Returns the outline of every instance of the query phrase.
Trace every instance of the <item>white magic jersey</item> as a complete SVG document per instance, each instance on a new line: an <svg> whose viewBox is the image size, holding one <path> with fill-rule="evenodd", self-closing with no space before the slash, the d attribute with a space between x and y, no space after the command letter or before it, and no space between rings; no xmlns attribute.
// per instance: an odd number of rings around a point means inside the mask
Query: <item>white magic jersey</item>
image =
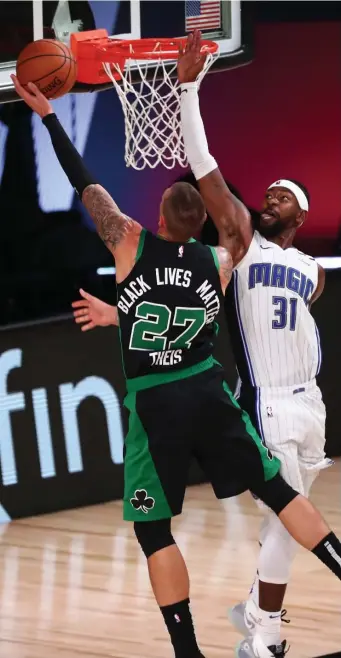
<svg viewBox="0 0 341 658"><path fill-rule="evenodd" d="M272 387L293 386L308 382L316 377L320 367L321 357L319 334L314 320L309 309L309 304L318 282L318 267L315 260L294 248L284 249L267 240L256 231L247 254L235 269L226 300L226 309L233 346L239 372L243 385L250 384L254 387Z"/></svg>

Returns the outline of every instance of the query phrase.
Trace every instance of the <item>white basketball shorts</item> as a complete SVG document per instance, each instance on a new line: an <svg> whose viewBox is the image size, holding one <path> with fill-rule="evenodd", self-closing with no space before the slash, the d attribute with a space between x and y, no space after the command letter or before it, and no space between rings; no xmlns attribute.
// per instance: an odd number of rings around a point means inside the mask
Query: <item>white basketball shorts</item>
<svg viewBox="0 0 341 658"><path fill-rule="evenodd" d="M256 409L259 431L262 439L273 455L279 458L282 464L281 471L282 476L295 490L308 497L311 486L320 470L328 467L333 462L325 457L325 429L326 413L320 390L317 385L315 379L307 383L292 387L266 388L257 388Z"/></svg>

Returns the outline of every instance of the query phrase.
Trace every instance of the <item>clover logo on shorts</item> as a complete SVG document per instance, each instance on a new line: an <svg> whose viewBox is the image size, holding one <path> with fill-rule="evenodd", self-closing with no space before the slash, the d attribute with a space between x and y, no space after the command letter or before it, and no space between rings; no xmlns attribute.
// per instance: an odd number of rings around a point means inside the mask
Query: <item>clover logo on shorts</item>
<svg viewBox="0 0 341 658"><path fill-rule="evenodd" d="M154 498L150 497L149 498L146 490L142 489L143 490L135 490L134 497L130 499L131 504L136 510L141 509L146 515L149 510L153 509L155 502Z"/></svg>

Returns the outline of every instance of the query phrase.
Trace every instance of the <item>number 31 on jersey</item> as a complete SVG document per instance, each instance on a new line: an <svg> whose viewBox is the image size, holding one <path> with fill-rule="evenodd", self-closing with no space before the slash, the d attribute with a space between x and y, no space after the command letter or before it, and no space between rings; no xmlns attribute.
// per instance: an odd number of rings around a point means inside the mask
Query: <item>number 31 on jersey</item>
<svg viewBox="0 0 341 658"><path fill-rule="evenodd" d="M272 299L273 305L276 307L274 313L276 317L272 322L272 329L283 329L289 326L290 331L295 331L296 326L297 314L297 298L292 298L288 299L282 296L273 296Z"/></svg>

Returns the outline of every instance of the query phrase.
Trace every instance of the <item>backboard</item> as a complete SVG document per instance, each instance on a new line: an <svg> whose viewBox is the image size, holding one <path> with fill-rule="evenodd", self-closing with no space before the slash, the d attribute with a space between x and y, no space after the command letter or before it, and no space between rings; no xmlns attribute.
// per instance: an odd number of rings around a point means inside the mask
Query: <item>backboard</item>
<svg viewBox="0 0 341 658"><path fill-rule="evenodd" d="M205 38L218 41L220 48L220 56L213 68L232 68L248 62L252 56L250 24L241 0L124 0L120 1L94 0L87 1L79 0L1 0L0 5L0 103L17 99L10 77L15 70L16 60L21 50L31 41L43 38L56 38L69 45L71 33L104 28L114 37L135 39L151 37L170 38L180 37L197 27L201 29ZM73 91L84 91L83 85L76 85Z"/></svg>

